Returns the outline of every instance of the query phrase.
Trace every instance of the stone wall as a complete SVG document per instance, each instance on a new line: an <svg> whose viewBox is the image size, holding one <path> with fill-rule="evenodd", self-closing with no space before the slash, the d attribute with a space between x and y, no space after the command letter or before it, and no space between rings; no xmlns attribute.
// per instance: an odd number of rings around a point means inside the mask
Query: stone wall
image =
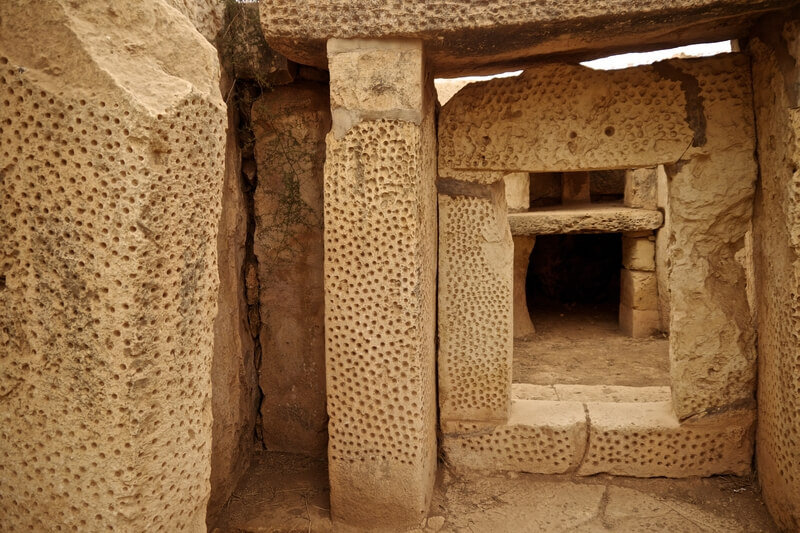
<svg viewBox="0 0 800 533"><path fill-rule="evenodd" d="M31 530L204 531L211 462L211 363L218 295L217 240L224 158L225 110L218 88L219 70L216 52L178 12L155 0L109 6L107 2L11 1L0 3L0 199L0 280L0 447L0 530Z"/></svg>
<svg viewBox="0 0 800 533"><path fill-rule="evenodd" d="M758 396L759 419L756 445L758 474L765 502L779 526L787 531L800 531L800 443L797 438L800 425L800 352L797 347L800 334L800 306L796 291L800 283L800 208L798 204L800 153L798 142L800 115L797 82L799 76L797 44L800 37L800 26L796 14L784 24L789 17L766 21L758 30L751 43L760 171L755 207L754 225L754 248L759 351Z"/></svg>
<svg viewBox="0 0 800 533"><path fill-rule="evenodd" d="M259 338L262 352L259 381L263 395L261 407L262 435L265 449L324 457L327 443L327 424L325 374L323 253L323 175L325 156L325 137L330 129L331 119L327 84L303 81L266 91L252 105L252 119L258 180L254 195L254 253L257 261L260 326Z"/></svg>

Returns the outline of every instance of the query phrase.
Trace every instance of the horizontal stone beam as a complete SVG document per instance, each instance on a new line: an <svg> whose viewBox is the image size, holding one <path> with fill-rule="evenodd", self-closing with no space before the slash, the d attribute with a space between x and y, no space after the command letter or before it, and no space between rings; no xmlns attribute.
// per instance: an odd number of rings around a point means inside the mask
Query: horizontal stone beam
<svg viewBox="0 0 800 533"><path fill-rule="evenodd" d="M611 233L653 230L657 229L663 224L663 216L661 211L630 208L618 206L585 206L579 209L550 208L542 210L508 214L508 218L511 229L512 235L570 234L578 233Z"/></svg>
<svg viewBox="0 0 800 533"><path fill-rule="evenodd" d="M617 0L590 2L583 0L528 0L517 2L489 3L464 0L406 0L402 2L386 2L378 0L337 0L307 3L300 9L295 0L266 0L259 3L264 34L273 49L300 63L322 67L326 66L325 43L328 38L410 38L422 40L433 71L440 76L452 76L491 70L512 69L546 55L568 55L580 60L625 51L639 51L695 42L719 41L743 36L755 18L766 11L786 8L793 4L793 0L674 0L670 2Z"/></svg>

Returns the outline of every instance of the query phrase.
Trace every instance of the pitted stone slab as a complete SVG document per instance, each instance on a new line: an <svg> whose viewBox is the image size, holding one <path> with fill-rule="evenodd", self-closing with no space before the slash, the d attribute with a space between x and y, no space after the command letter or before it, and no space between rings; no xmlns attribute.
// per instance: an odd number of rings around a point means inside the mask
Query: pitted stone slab
<svg viewBox="0 0 800 533"><path fill-rule="evenodd" d="M325 43L328 38L414 38L423 40L433 73L450 76L471 72L481 68L500 68L531 61L536 56L574 51L582 58L600 57L610 52L664 48L689 42L726 40L744 35L751 19L767 9L781 9L794 3L789 0L690 0L632 2L628 0L605 0L589 2L582 0L526 0L517 2L491 3L468 0L408 0L389 2L377 0L314 0L301 4L288 0L261 0L260 4L262 28L271 46L298 63L326 67Z"/></svg>
<svg viewBox="0 0 800 533"><path fill-rule="evenodd" d="M532 235L582 233L610 233L653 230L661 226L664 218L660 211L628 208L614 205L588 205L577 208L566 208L558 207L539 209L522 213L513 213L508 215L509 224L513 235Z"/></svg>

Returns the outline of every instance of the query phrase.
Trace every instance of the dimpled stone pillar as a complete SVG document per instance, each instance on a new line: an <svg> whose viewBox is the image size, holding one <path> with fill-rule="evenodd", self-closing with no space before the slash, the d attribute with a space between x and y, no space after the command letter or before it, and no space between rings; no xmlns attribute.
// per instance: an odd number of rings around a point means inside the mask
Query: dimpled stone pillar
<svg viewBox="0 0 800 533"><path fill-rule="evenodd" d="M211 369L218 287L217 236L221 210L226 114L218 87L219 69L216 51L180 13L159 0L113 3L97 0L79 2L6 0L0 3L0 211L0 531L204 532L210 485L212 424Z"/></svg>
<svg viewBox="0 0 800 533"><path fill-rule="evenodd" d="M425 73L421 43L417 41L331 40L328 44L333 125L328 137L324 187L325 290L327 395L329 418L329 468L332 516L338 523L371 530L396 530L417 525L425 518L431 496L436 462L435 347L436 218L434 101L431 80Z"/></svg>

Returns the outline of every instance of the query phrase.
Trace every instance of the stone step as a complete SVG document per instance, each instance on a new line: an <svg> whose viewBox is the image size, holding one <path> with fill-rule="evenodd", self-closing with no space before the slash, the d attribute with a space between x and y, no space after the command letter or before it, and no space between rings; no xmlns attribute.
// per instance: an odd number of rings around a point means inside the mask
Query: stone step
<svg viewBox="0 0 800 533"><path fill-rule="evenodd" d="M543 208L517 213L509 213L508 218L512 235L532 235L586 233L610 233L648 231L658 229L664 223L661 211L626 207L614 204L587 204L582 206L565 208L561 206Z"/></svg>

